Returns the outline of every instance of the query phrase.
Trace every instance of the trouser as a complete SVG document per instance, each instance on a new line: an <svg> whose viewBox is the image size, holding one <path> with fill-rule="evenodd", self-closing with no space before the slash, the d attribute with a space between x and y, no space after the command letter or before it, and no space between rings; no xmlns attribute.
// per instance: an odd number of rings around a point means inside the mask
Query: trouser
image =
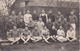
<svg viewBox="0 0 80 51"><path fill-rule="evenodd" d="M72 26L75 31L76 29L76 24L75 23L71 23L71 27Z"/></svg>

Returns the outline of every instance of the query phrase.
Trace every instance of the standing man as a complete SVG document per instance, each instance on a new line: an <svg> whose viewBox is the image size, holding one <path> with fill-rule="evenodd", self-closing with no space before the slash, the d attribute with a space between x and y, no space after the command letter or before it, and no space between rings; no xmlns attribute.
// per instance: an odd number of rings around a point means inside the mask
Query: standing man
<svg viewBox="0 0 80 51"><path fill-rule="evenodd" d="M7 39L12 42L11 45L12 45L17 42L18 43L20 39L20 37L19 28L18 30L16 26L13 26L13 30L12 28L11 30L7 32L7 37L8 35Z"/></svg>
<svg viewBox="0 0 80 51"><path fill-rule="evenodd" d="M12 11L11 16L8 18L13 20L12 21L17 25L17 17L15 11Z"/></svg>
<svg viewBox="0 0 80 51"><path fill-rule="evenodd" d="M41 17L43 22L46 24L48 21L48 17L46 13L45 14L45 10L42 10L42 14L41 12L40 17Z"/></svg>
<svg viewBox="0 0 80 51"><path fill-rule="evenodd" d="M32 15L32 19L33 19L35 23L39 20L39 15L38 17L37 12L38 11L34 10Z"/></svg>
<svg viewBox="0 0 80 51"><path fill-rule="evenodd" d="M77 18L75 14L74 16L74 12L70 12L69 21L69 22L74 29L75 31L76 29Z"/></svg>
<svg viewBox="0 0 80 51"><path fill-rule="evenodd" d="M27 12L24 16L25 27L26 25L27 27L27 22L28 24L30 20L28 19L33 17L32 16L30 13L30 10L27 10Z"/></svg>
<svg viewBox="0 0 80 51"><path fill-rule="evenodd" d="M51 19L51 22L54 22L55 20L55 18L52 12L52 10L50 10L48 15L48 19Z"/></svg>

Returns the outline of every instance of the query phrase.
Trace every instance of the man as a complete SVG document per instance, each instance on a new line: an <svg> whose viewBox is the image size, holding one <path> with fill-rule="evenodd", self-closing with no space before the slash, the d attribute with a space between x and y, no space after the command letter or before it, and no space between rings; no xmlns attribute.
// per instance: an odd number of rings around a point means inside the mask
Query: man
<svg viewBox="0 0 80 51"><path fill-rule="evenodd" d="M42 35L43 40L47 43L51 43L48 41L50 37L49 31L46 26L45 26L42 31L41 33Z"/></svg>
<svg viewBox="0 0 80 51"><path fill-rule="evenodd" d="M37 14L36 10L34 10L32 15L32 19L33 19L35 23L39 20L39 16Z"/></svg>
<svg viewBox="0 0 80 51"><path fill-rule="evenodd" d="M54 22L55 20L55 18L52 12L52 10L50 10L48 15L48 19L51 19L51 22Z"/></svg>
<svg viewBox="0 0 80 51"><path fill-rule="evenodd" d="M40 17L41 17L43 22L46 24L48 21L48 17L46 13L45 14L45 10L42 10L42 14L41 12Z"/></svg>
<svg viewBox="0 0 80 51"><path fill-rule="evenodd" d="M30 20L28 19L33 17L32 16L30 13L30 10L27 10L27 12L24 16L25 27L26 25L27 27L27 22L28 24Z"/></svg>
<svg viewBox="0 0 80 51"><path fill-rule="evenodd" d="M56 42L56 41L55 38L56 40L57 30L54 25L52 27L51 38L53 40Z"/></svg>
<svg viewBox="0 0 80 51"><path fill-rule="evenodd" d="M67 40L71 42L77 40L76 36L76 32L74 31L73 27L69 27L71 28L67 31L67 37L66 35Z"/></svg>
<svg viewBox="0 0 80 51"><path fill-rule="evenodd" d="M21 34L21 39L25 42L22 44L28 43L28 41L29 41L31 37L31 33L29 29L28 31L28 27L25 27L25 28Z"/></svg>
<svg viewBox="0 0 80 51"><path fill-rule="evenodd" d="M42 38L40 32L40 31L36 25L32 32L32 36L31 39L33 42L37 42L41 40L42 40Z"/></svg>
<svg viewBox="0 0 80 51"><path fill-rule="evenodd" d="M67 39L65 37L65 33L62 27L61 25L57 31L57 36L56 36L58 41L61 42L67 41Z"/></svg>
<svg viewBox="0 0 80 51"><path fill-rule="evenodd" d="M64 18L62 25L64 29L65 33L66 33L70 26L70 23L66 20L68 19Z"/></svg>
<svg viewBox="0 0 80 51"><path fill-rule="evenodd" d="M8 18L11 19L12 19L12 20L16 25L17 23L17 17L14 11L12 11L12 15Z"/></svg>
<svg viewBox="0 0 80 51"><path fill-rule="evenodd" d="M17 23L21 18L23 21L24 16L23 18L22 12L19 12L17 18Z"/></svg>
<svg viewBox="0 0 80 51"><path fill-rule="evenodd" d="M34 28L35 24L32 18L29 18L30 21L29 22L27 25L30 31L32 31Z"/></svg>
<svg viewBox="0 0 80 51"><path fill-rule="evenodd" d="M39 20L36 24L39 30L42 30L45 24L44 23L42 20L42 18L39 18Z"/></svg>
<svg viewBox="0 0 80 51"><path fill-rule="evenodd" d="M16 26L13 26L13 30L12 28L8 33L7 31L7 37L8 35L7 39L12 42L11 45L12 45L17 42L19 42L20 38L20 34L19 31Z"/></svg>
<svg viewBox="0 0 80 51"><path fill-rule="evenodd" d="M13 19L9 19L6 23L6 27L7 31L11 30L15 24L12 20Z"/></svg>
<svg viewBox="0 0 80 51"><path fill-rule="evenodd" d="M70 12L69 21L69 22L74 29L75 31L76 29L77 18L75 14L74 16L74 12Z"/></svg>
<svg viewBox="0 0 80 51"><path fill-rule="evenodd" d="M63 23L64 17L61 13L62 12L58 11L58 16L57 14L56 20L57 22L60 18Z"/></svg>

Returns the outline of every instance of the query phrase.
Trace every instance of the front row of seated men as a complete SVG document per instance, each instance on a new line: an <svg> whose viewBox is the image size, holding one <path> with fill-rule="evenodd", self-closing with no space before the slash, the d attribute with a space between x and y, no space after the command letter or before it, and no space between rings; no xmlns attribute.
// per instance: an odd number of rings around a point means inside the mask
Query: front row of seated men
<svg viewBox="0 0 80 51"><path fill-rule="evenodd" d="M50 35L49 31L45 25L41 31L40 31L36 25L32 31L29 30L27 26L23 29L22 30L21 32L19 29L18 30L16 26L13 26L13 29L7 32L7 38L10 42L11 40L11 45L12 45L17 42L18 44L20 39L21 40L24 42L23 44L29 43L27 42L30 40L34 41L32 42L37 42L41 40L47 43L51 43L47 40L51 39L56 42L58 41L61 42L70 41L71 42L77 40L75 30L74 32L73 27L70 27L66 34L65 33L61 25L58 30L55 28L55 26L52 27L53 31L52 29L53 33L54 34Z"/></svg>

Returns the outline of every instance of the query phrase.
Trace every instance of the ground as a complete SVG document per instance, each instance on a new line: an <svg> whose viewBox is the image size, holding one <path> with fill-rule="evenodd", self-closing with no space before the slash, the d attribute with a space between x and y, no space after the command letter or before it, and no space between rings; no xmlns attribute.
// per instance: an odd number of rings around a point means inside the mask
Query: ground
<svg viewBox="0 0 80 51"><path fill-rule="evenodd" d="M77 41L73 42L62 43L56 42L58 43L54 42L50 43L52 44L47 44L42 42L34 43L30 43L25 45L21 44L17 45L10 46L12 45L5 46L1 46L0 49L2 51L79 51L79 43L80 42Z"/></svg>

